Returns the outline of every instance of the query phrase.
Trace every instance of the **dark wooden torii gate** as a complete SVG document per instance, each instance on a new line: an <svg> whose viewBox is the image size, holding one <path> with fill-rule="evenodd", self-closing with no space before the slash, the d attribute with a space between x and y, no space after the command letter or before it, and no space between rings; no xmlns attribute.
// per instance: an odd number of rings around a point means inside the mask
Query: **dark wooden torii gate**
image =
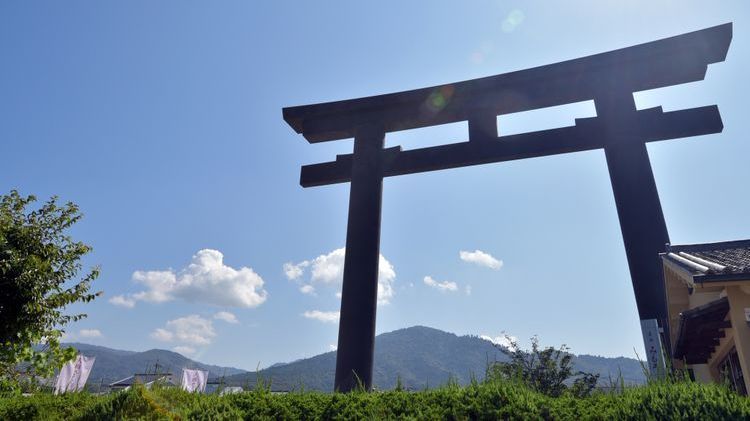
<svg viewBox="0 0 750 421"><path fill-rule="evenodd" d="M664 287L658 253L663 251L669 238L646 148L646 142L718 133L724 128L716 105L663 113L661 107L637 111L633 96L634 92L703 80L709 64L724 61L732 38L732 25L727 24L617 50L563 62L479 79L396 93L342 101L284 108L283 117L288 124L311 143L354 138L353 154L338 155L335 161L302 167L300 184L305 187L351 182L335 382L336 391L350 391L360 382L368 389L372 386L383 177L604 148L640 319L644 321L656 321L665 331L668 327ZM498 137L496 116L588 100L594 100L597 117L577 119L574 126ZM384 136L389 132L451 123L468 120L469 141L404 151L400 147L384 148Z"/></svg>

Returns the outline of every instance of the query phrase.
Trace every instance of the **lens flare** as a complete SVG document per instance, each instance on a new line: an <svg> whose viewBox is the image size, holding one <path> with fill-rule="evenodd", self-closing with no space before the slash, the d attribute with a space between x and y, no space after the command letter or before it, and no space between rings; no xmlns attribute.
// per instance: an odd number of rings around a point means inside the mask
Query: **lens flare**
<svg viewBox="0 0 750 421"><path fill-rule="evenodd" d="M427 110L434 114L437 113L446 107L449 103L454 92L454 87L451 85L447 85L438 88L431 93L427 99L424 105Z"/></svg>
<svg viewBox="0 0 750 421"><path fill-rule="evenodd" d="M494 49L494 44L488 41L481 44L479 48L470 55L470 61L473 63L478 65L483 63L492 52Z"/></svg>
<svg viewBox="0 0 750 421"><path fill-rule="evenodd" d="M516 28L522 24L525 18L524 13L518 9L513 9L503 21L501 25L502 31L508 33L513 32Z"/></svg>

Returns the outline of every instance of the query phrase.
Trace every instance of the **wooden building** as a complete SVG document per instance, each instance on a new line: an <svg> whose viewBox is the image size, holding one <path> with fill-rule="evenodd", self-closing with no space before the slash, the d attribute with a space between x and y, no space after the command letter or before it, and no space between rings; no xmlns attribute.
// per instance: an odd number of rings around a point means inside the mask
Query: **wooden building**
<svg viewBox="0 0 750 421"><path fill-rule="evenodd" d="M719 243L669 246L666 253L661 253L668 311L672 361L675 368L685 368L697 382L725 382L736 391L746 395L750 387L750 240Z"/></svg>

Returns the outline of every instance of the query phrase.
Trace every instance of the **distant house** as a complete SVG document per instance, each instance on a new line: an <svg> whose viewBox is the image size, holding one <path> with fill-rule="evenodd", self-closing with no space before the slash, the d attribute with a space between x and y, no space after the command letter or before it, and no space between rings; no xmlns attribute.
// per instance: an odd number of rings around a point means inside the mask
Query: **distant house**
<svg viewBox="0 0 750 421"><path fill-rule="evenodd" d="M153 384L157 383L167 387L179 387L181 384L181 377L176 376L171 373L143 373L136 374L109 384L109 388L110 392L128 390L136 383L140 384L147 388L151 388ZM223 382L214 379L207 382L205 393L215 393L223 387Z"/></svg>
<svg viewBox="0 0 750 421"><path fill-rule="evenodd" d="M179 382L175 378L172 373L165 373L147 374L143 374L136 374L109 384L110 391L112 392L130 389L135 383L140 384L149 389L155 382L170 387L178 386Z"/></svg>
<svg viewBox="0 0 750 421"><path fill-rule="evenodd" d="M669 319L670 341L673 363L676 368L685 368L698 382L727 382L735 391L746 395L750 387L750 240L717 243L670 246L666 253L661 254Z"/></svg>

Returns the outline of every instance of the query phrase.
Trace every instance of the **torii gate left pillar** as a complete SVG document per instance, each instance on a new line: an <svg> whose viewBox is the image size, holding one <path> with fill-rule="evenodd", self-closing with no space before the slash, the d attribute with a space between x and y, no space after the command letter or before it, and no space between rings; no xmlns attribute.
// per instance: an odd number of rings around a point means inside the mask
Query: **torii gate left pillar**
<svg viewBox="0 0 750 421"><path fill-rule="evenodd" d="M336 365L335 389L341 391L349 391L361 386L369 389L372 384L372 374L376 320L379 252L380 240L383 177L382 168L382 151L385 133L380 125L365 125L357 128L354 140L354 151L352 163L349 207L344 268Z"/></svg>

